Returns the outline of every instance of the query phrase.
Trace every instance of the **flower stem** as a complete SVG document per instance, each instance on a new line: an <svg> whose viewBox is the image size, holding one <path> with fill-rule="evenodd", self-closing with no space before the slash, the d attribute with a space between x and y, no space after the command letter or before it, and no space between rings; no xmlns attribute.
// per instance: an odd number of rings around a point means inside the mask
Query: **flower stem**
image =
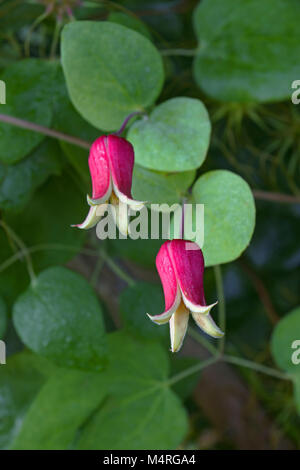
<svg viewBox="0 0 300 470"><path fill-rule="evenodd" d="M220 265L216 265L215 267L214 265L214 271L216 283L218 302L219 324L220 329L224 332L224 336L219 340L219 351L223 353L224 352L225 344L226 317L226 309L224 292L223 285L222 274Z"/></svg>
<svg viewBox="0 0 300 470"><path fill-rule="evenodd" d="M134 279L129 276L126 272L122 270L119 266L104 250L100 250L99 255L119 278L124 280L129 286L133 286L135 283Z"/></svg>
<svg viewBox="0 0 300 470"><path fill-rule="evenodd" d="M233 356L227 355L223 355L222 358L225 362L244 367L252 369L258 372L260 372L273 377L285 380L291 380L291 377L289 375L272 368L259 364L249 360Z"/></svg>
<svg viewBox="0 0 300 470"><path fill-rule="evenodd" d="M184 239L184 232L185 214L185 206L187 199L185 196L182 200L182 212L181 221L180 238L183 239Z"/></svg>
<svg viewBox="0 0 300 470"><path fill-rule="evenodd" d="M167 381L167 385L173 385L178 382L187 377L202 370L207 367L219 361L221 357L215 356L214 356L200 363L190 367L183 371L177 374L172 377Z"/></svg>
<svg viewBox="0 0 300 470"><path fill-rule="evenodd" d="M77 137L66 134L26 120L20 119L16 117L4 114L0 114L0 121L7 123L14 126L37 132L50 137L65 141L72 144L85 149L89 149L91 147L92 143L84 140ZM255 199L260 200L264 200L272 202L284 203L299 204L300 202L300 197L286 194L266 191L256 190L252 190ZM141 111L135 113L143 114L143 112Z"/></svg>
<svg viewBox="0 0 300 470"><path fill-rule="evenodd" d="M98 279L98 277L104 264L104 259L100 257L98 257L98 259L96 263L96 265L93 271L90 279L90 283L92 287L95 287L97 283Z"/></svg>
<svg viewBox="0 0 300 470"><path fill-rule="evenodd" d="M283 203L300 204L300 197L286 194L273 192L258 190L253 190L253 194L256 199L269 201Z"/></svg>
<svg viewBox="0 0 300 470"><path fill-rule="evenodd" d="M119 130L116 132L115 133L116 136L120 136L122 134L126 127L129 121L135 116L139 115L144 114L144 111L136 111L134 112L133 112L126 117Z"/></svg>
<svg viewBox="0 0 300 470"><path fill-rule="evenodd" d="M11 228L5 222L1 220L0 224L7 233L15 242L21 250L22 254L25 258L27 266L28 273L31 281L31 284L34 285L36 284L36 276L33 268L32 259L26 246L24 243Z"/></svg>

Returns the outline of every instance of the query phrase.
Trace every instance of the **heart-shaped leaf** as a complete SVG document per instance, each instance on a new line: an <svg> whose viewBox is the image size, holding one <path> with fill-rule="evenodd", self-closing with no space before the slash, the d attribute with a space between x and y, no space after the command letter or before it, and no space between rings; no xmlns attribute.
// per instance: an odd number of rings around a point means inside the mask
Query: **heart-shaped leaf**
<svg viewBox="0 0 300 470"><path fill-rule="evenodd" d="M135 122L129 130L127 138L133 144L135 151L135 158L137 163L146 168L155 170L168 172L173 171L180 172L197 168L203 163L208 148L211 128L208 114L205 107L201 101L196 99L183 97L176 97L161 104L155 108L148 119L143 119Z"/></svg>
<svg viewBox="0 0 300 470"><path fill-rule="evenodd" d="M253 196L251 190L246 182L238 175L226 170L218 170L208 172L201 176L196 182L193 188L193 195L196 203L204 204L204 241L203 250L206 266L209 266L228 262L238 258L248 245L252 236L255 224L255 205Z"/></svg>
<svg viewBox="0 0 300 470"><path fill-rule="evenodd" d="M8 357L6 365L1 367L0 380L0 449L6 449L10 447L12 442L18 433L26 412L42 386L55 369L46 360L27 351Z"/></svg>
<svg viewBox="0 0 300 470"><path fill-rule="evenodd" d="M41 389L26 415L20 431L12 445L12 449L23 450L64 450L70 446L80 425L87 419L103 399L105 391L102 387L103 380L101 374L97 373L88 373L80 371L62 369L53 374L47 382Z"/></svg>
<svg viewBox="0 0 300 470"><path fill-rule="evenodd" d="M13 307L13 318L16 329L23 342L31 349L37 353L51 360L59 366L90 370L102 370L104 362L106 350L105 333L101 307L89 283L78 274L62 267L52 267L40 273L35 282L19 298Z"/></svg>
<svg viewBox="0 0 300 470"><path fill-rule="evenodd" d="M80 21L70 23L65 26L62 35L62 62L69 92L72 102L82 116L97 128L105 130L112 130L118 128L129 113L142 110L153 103L159 95L163 83L164 75L161 57L151 42L139 33L118 24L107 22Z"/></svg>
<svg viewBox="0 0 300 470"><path fill-rule="evenodd" d="M154 204L167 204L171 205L175 203L179 203L186 191L193 182L195 175L195 171L191 171L172 174L160 173L149 170L138 165L135 164L133 173L132 192L135 199L145 201Z"/></svg>
<svg viewBox="0 0 300 470"><path fill-rule="evenodd" d="M90 420L83 430L78 442L78 448L83 449L165 449L174 449L180 444L187 430L187 421L185 411L177 397L169 387L167 381L169 371L168 358L163 348L157 343L150 342L144 339L142 341L134 340L121 331L109 335L109 350L110 364L106 374L106 382L111 394L99 410Z"/></svg>

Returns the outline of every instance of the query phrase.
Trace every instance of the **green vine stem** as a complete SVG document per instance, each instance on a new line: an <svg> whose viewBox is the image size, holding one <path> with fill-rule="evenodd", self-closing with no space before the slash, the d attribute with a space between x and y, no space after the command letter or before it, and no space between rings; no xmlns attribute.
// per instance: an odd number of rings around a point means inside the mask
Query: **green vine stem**
<svg viewBox="0 0 300 470"><path fill-rule="evenodd" d="M36 124L32 122L15 117L4 114L0 114L0 121L19 127L37 132L56 139L65 141L72 144L85 149L90 149L92 143L76 137ZM285 203L300 204L300 197L279 193L271 192L260 190L253 190L253 194L256 199L269 201L274 202Z"/></svg>
<svg viewBox="0 0 300 470"><path fill-rule="evenodd" d="M273 377L276 378L284 380L291 380L291 377L289 375L272 368L254 362L249 360L233 356L227 355L223 355L222 358L223 361L229 363L239 366L249 368L258 372L260 372Z"/></svg>
<svg viewBox="0 0 300 470"><path fill-rule="evenodd" d="M32 286L36 284L36 276L33 268L32 259L25 244L24 243L11 228L5 222L1 220L0 223L0 227L1 225L6 233L14 240L16 244L21 250L22 254L25 258L28 272L31 282Z"/></svg>
<svg viewBox="0 0 300 470"><path fill-rule="evenodd" d="M63 251L78 252L78 247L60 244L39 244L32 247L27 247L26 252L30 254L40 251L54 250L55 251ZM0 273L7 269L17 261L21 259L25 256L24 250L20 250L3 262L0 266ZM99 253L98 251L85 248L80 250L82 254L89 255L89 256L98 257Z"/></svg>
<svg viewBox="0 0 300 470"><path fill-rule="evenodd" d="M40 133L45 135L51 137L68 142L82 148L89 149L91 145L91 143L83 140L79 138L65 134L60 132L40 125L35 123L4 114L0 114L0 121L22 128Z"/></svg>
<svg viewBox="0 0 300 470"><path fill-rule="evenodd" d="M217 355L219 352L217 348L208 340L207 340L203 334L199 333L193 328L189 328L188 333L189 336L195 340L200 344L208 351L213 355Z"/></svg>
<svg viewBox="0 0 300 470"><path fill-rule="evenodd" d="M210 357L210 358L195 365L190 367L183 371L175 375L168 380L166 384L170 386L173 385L179 381L191 375L196 373L213 364L214 364L220 360L220 356L213 356L215 357Z"/></svg>
<svg viewBox="0 0 300 470"><path fill-rule="evenodd" d="M54 60L55 59L56 51L59 39L60 32L62 28L63 25L62 18L56 17L55 28L50 50L50 59Z"/></svg>
<svg viewBox="0 0 300 470"><path fill-rule="evenodd" d="M121 269L117 263L116 263L103 249L99 251L99 256L103 258L103 259L106 263L111 269L119 278L124 280L129 286L133 286L135 283L134 279L129 276L125 271Z"/></svg>

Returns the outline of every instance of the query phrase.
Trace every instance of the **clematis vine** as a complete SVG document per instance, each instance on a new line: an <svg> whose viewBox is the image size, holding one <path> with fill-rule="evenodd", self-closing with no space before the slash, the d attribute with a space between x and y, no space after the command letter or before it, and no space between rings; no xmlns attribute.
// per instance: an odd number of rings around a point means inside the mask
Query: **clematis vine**
<svg viewBox="0 0 300 470"><path fill-rule="evenodd" d="M204 262L202 251L197 244L192 242L178 239L173 240L165 242L161 247L156 258L156 265L163 287L165 299L165 311L160 314L152 316L147 314L152 321L159 325L169 322L171 342L171 351L176 352L180 350L188 327L189 313L191 313L197 325L206 333L215 338L221 338L224 334L215 323L210 315L210 311L217 302L206 306L203 284Z"/></svg>
<svg viewBox="0 0 300 470"><path fill-rule="evenodd" d="M143 202L134 200L131 193L133 168L134 164L134 151L132 146L126 139L113 135L99 137L91 146L89 157L89 166L92 182L92 198L87 194L87 201L90 206L89 212L86 218L81 224L72 225L81 229L88 229L94 227L100 220L108 208L108 203L110 203L112 208L112 214L119 229L122 234L126 235L128 231L128 206L135 210L140 210L144 204Z"/></svg>

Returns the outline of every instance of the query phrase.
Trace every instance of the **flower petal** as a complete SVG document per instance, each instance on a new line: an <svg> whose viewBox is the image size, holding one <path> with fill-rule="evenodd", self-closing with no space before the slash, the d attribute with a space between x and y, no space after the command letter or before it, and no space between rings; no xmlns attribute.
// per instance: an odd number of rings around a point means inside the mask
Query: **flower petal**
<svg viewBox="0 0 300 470"><path fill-rule="evenodd" d="M98 204L106 201L109 197L112 190L112 186L110 164L109 159L107 153L107 136L102 136L95 140L91 147L89 157L89 165L92 182L92 198L89 198L89 205Z"/></svg>
<svg viewBox="0 0 300 470"><path fill-rule="evenodd" d="M138 201L134 199L127 198L127 197L120 193L119 192L118 198L119 196L120 201L128 205L134 210L138 211L142 209L145 206L146 202L147 201Z"/></svg>
<svg viewBox="0 0 300 470"><path fill-rule="evenodd" d="M174 239L170 243L169 248L170 254L175 270L177 278L181 291L183 300L189 310L196 312L204 313L208 314L210 309L216 304L206 305L203 284L204 260L202 252L198 245L195 243L188 241Z"/></svg>
<svg viewBox="0 0 300 470"><path fill-rule="evenodd" d="M148 317L155 323L159 325L164 324L169 322L172 316L180 305L181 299L180 290L178 289L174 304L167 310L160 314L152 316L151 315L147 313Z"/></svg>
<svg viewBox="0 0 300 470"><path fill-rule="evenodd" d="M128 212L128 208L127 204L122 203L116 196L113 191L111 196L110 201L112 205L112 214L114 221L118 228L121 233L125 236L127 236L128 232L129 219Z"/></svg>
<svg viewBox="0 0 300 470"><path fill-rule="evenodd" d="M181 302L178 308L172 316L169 323L170 325L171 349L172 352L178 352L182 345L187 330L189 317L189 312L183 302Z"/></svg>
<svg viewBox="0 0 300 470"><path fill-rule="evenodd" d="M107 204L103 204L99 205L91 206L89 210L88 214L85 220L80 224L71 225L73 226L71 227L76 227L82 229L88 229L93 227L99 222L107 208Z"/></svg>
<svg viewBox="0 0 300 470"><path fill-rule="evenodd" d="M157 270L161 280L163 288L165 300L165 310L162 314L153 316L148 315L150 319L156 323L160 324L168 322L172 315L178 307L181 300L181 296L179 287L177 281L175 272L169 252L168 247L171 241L166 241L161 247L157 255L156 260L156 264Z"/></svg>
<svg viewBox="0 0 300 470"><path fill-rule="evenodd" d="M114 192L120 200L125 203L130 200L134 203L131 192L134 161L134 153L133 146L126 140L120 137L113 135L108 135L106 142L107 154L109 159L112 178Z"/></svg>
<svg viewBox="0 0 300 470"><path fill-rule="evenodd" d="M180 293L177 280L176 275L170 255L168 248L171 242L169 240L163 243L156 257L156 267L161 280L164 292L165 302L165 311L173 308L179 293Z"/></svg>
<svg viewBox="0 0 300 470"><path fill-rule="evenodd" d="M221 330L215 323L211 316L212 315L206 314L191 311L192 315L197 325L207 334L215 338L219 338L223 336L224 336L224 334Z"/></svg>

